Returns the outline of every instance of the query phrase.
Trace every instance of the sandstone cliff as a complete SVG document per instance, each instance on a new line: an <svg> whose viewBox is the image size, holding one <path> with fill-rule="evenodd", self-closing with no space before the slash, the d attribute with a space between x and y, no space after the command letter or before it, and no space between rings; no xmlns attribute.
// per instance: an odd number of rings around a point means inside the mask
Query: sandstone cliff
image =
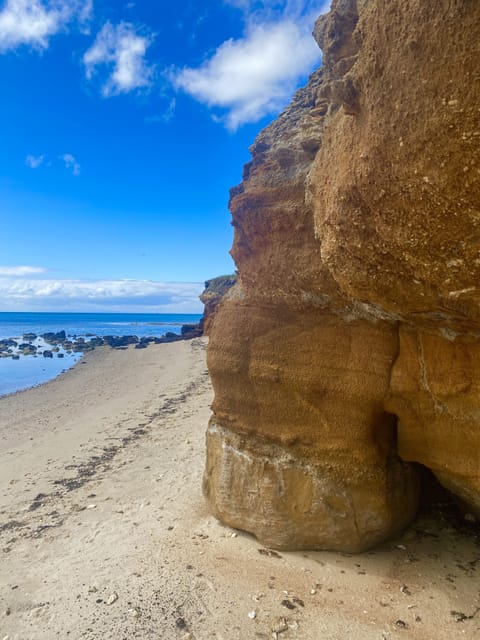
<svg viewBox="0 0 480 640"><path fill-rule="evenodd" d="M211 330L218 306L227 293L237 282L237 275L228 275L226 276L219 276L206 281L204 290L200 296L200 300L204 305L204 312L201 322L204 335L209 335Z"/></svg>
<svg viewBox="0 0 480 640"><path fill-rule="evenodd" d="M207 356L216 395L207 435L207 458L203 487L216 515L229 524L255 533L264 543L277 548L324 548L359 551L395 534L415 516L419 494L418 464L425 466L475 514L480 517L480 213L480 38L480 4L475 0L394 0L334 0L330 13L318 20L313 34L323 51L323 64L280 117L257 137L241 184L231 191L231 207L235 236L232 251L240 279L218 311Z"/></svg>

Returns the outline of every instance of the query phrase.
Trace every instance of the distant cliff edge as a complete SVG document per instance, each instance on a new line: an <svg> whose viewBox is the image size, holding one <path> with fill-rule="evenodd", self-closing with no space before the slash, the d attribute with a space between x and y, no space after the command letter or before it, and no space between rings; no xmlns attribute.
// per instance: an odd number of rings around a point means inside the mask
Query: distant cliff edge
<svg viewBox="0 0 480 640"><path fill-rule="evenodd" d="M214 318L219 304L227 293L237 282L237 275L230 275L220 276L206 281L204 290L200 296L200 300L204 305L204 311L202 321L203 331L204 335L209 335L212 327Z"/></svg>

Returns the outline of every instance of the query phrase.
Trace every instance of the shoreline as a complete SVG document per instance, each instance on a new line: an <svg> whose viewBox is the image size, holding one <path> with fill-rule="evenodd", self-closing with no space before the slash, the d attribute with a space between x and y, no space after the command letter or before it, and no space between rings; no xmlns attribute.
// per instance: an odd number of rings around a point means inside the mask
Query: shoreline
<svg viewBox="0 0 480 640"><path fill-rule="evenodd" d="M479 542L452 527L448 520L424 515L400 537L365 554L353 555L328 552L275 552L264 548L252 536L221 525L209 512L201 491L204 456L204 436L210 413L212 392L205 364L206 338L138 349L98 351L87 354L85 362L43 385L0 399L0 638L11 640L51 640L56 637L89 640L128 638L175 640L292 640L313 640L352 637L359 640L406 638L410 640L477 638L480 630L480 595L478 590ZM11 429L18 429L18 437L6 437Z"/></svg>
<svg viewBox="0 0 480 640"><path fill-rule="evenodd" d="M153 344L157 345L192 339L203 336L202 320L194 324L175 324L180 328L179 332L168 331L159 335L139 336L135 334L103 334L85 333L84 337L70 334L64 331L41 333L35 332L25 333L20 337L12 337L0 339L0 375L6 374L12 376L15 382L9 386L19 387L4 392L0 383L0 398L21 391L35 388L52 380L73 367L87 354L99 348L108 346L115 349L124 350L133 345L134 349L144 349ZM34 364L24 380L20 376L23 365L31 360ZM158 326L166 326L158 322Z"/></svg>

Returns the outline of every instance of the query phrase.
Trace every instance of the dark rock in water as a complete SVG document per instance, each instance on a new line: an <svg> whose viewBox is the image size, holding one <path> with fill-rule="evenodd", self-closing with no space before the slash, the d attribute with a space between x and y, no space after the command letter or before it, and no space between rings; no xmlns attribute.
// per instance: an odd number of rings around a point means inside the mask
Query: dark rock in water
<svg viewBox="0 0 480 640"><path fill-rule="evenodd" d="M93 351L95 347L95 346L85 342L75 342L72 346L72 350L75 352L82 352Z"/></svg>
<svg viewBox="0 0 480 640"><path fill-rule="evenodd" d="M10 347L16 347L18 344L18 342L12 339L3 339L1 340L0 341L0 351L7 349Z"/></svg>
<svg viewBox="0 0 480 640"><path fill-rule="evenodd" d="M60 358L64 358L64 353L57 353L57 357Z"/></svg>
<svg viewBox="0 0 480 640"><path fill-rule="evenodd" d="M192 339L203 335L203 327L201 322L197 324L186 324L181 327L181 335L183 339Z"/></svg>
<svg viewBox="0 0 480 640"><path fill-rule="evenodd" d="M46 358L53 358L53 355L52 351L48 350L44 350L43 353L43 357Z"/></svg>
<svg viewBox="0 0 480 640"><path fill-rule="evenodd" d="M13 354L12 357L13 360L19 360L20 358L20 356L15 354Z"/></svg>
<svg viewBox="0 0 480 640"><path fill-rule="evenodd" d="M116 347L127 346L131 344L135 344L139 342L138 336L126 335L123 336L104 336L104 343L105 343L112 347Z"/></svg>
<svg viewBox="0 0 480 640"><path fill-rule="evenodd" d="M36 339L37 337L38 336L34 333L26 333L24 334L23 335L23 340L26 341L31 341Z"/></svg>
<svg viewBox="0 0 480 640"><path fill-rule="evenodd" d="M23 355L32 355L36 354L37 350L36 346L30 343L20 343L22 344L18 345L18 349L22 351Z"/></svg>
<svg viewBox="0 0 480 640"><path fill-rule="evenodd" d="M55 344L63 342L66 338L66 334L64 330L61 331L56 333L54 332L49 332L45 333L41 336L45 341L46 342L50 344Z"/></svg>
<svg viewBox="0 0 480 640"><path fill-rule="evenodd" d="M163 336L154 340L155 344L169 343L178 341L183 339L182 336L173 332L168 332Z"/></svg>
<svg viewBox="0 0 480 640"><path fill-rule="evenodd" d="M135 349L143 349L147 348L148 344L149 343L144 342L140 342L135 345Z"/></svg>
<svg viewBox="0 0 480 640"><path fill-rule="evenodd" d="M104 344L104 340L100 337L92 337L91 340L87 341L89 342L87 343L93 347L101 346Z"/></svg>

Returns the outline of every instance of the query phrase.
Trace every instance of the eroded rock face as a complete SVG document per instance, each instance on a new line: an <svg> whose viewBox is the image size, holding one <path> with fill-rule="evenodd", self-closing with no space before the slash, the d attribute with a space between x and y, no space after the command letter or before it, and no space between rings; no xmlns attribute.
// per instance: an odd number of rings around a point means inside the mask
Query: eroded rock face
<svg viewBox="0 0 480 640"><path fill-rule="evenodd" d="M218 310L210 341L208 360L215 391L212 419L207 434L207 461L203 487L216 515L228 524L253 532L270 547L362 550L398 532L414 517L420 483L415 463L423 464L476 515L480 516L480 334L479 300L480 238L480 170L479 49L480 4L472 1L398 2L339 0L315 26L315 37L325 52L323 68L313 74L306 88L299 91L288 109L256 139L241 185L232 190L231 205L235 235L232 251L240 279Z"/></svg>

